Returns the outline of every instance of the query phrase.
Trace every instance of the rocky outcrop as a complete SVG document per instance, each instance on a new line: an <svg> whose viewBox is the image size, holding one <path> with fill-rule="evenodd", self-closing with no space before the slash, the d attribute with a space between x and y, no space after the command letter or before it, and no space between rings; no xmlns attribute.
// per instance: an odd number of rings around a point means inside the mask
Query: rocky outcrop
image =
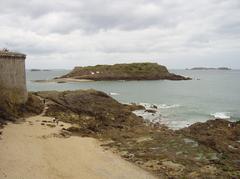
<svg viewBox="0 0 240 179"><path fill-rule="evenodd" d="M156 63L133 63L131 64L124 64L106 65L102 65L83 67L75 67L74 70L67 74L59 78L62 78L86 79L98 81L103 80L166 80L190 80L190 78L174 74L169 72L165 66L160 65Z"/></svg>
<svg viewBox="0 0 240 179"><path fill-rule="evenodd" d="M110 135L110 131L127 129L135 126L143 125L143 120L132 113L130 108L118 102L106 94L102 92L93 90L79 90L77 91L71 91L59 92L53 91L45 92L41 92L35 93L38 95L47 100L49 108L46 115L55 117L65 122L74 123L79 126L78 131L80 133L83 135L92 135L90 134L99 135ZM76 129L70 129L75 131Z"/></svg>
<svg viewBox="0 0 240 179"><path fill-rule="evenodd" d="M214 120L210 120L204 123L196 123L189 127L181 130L181 133L194 139L200 143L206 146L211 148L221 155L222 161L224 161L229 164L227 165L232 168L236 168L240 169L240 122L231 122L221 119L218 119Z"/></svg>
<svg viewBox="0 0 240 179"><path fill-rule="evenodd" d="M213 120L202 123L197 123L185 129L174 131L164 126L157 123L154 124L146 122L141 118L131 112L136 109L144 109L144 107L139 105L134 104L128 105L120 103L103 92L92 90L79 90L77 91L71 91L59 92L55 91L43 92L37 92L29 95L29 99L25 105L12 108L6 108L0 113L0 117L5 116L11 116L15 117L41 113L43 108L42 99L45 99L48 108L45 114L56 118L56 121L60 120L66 122L71 123L72 127L62 129L63 134L94 137L102 141L102 147L115 151L124 158L155 174L161 178L240 178L240 151L240 132L240 122L231 122L223 120ZM51 124L45 126L54 127ZM10 104L5 104L9 107Z"/></svg>
<svg viewBox="0 0 240 179"><path fill-rule="evenodd" d="M77 91L71 91L59 92L55 91L30 93L26 104L18 106L10 102L0 103L0 124L8 120L14 120L19 117L42 113L44 105L41 99L45 99L47 107L46 115L55 117L57 121L59 120L74 124L69 129L62 128L63 134L87 136L94 137L102 141L102 147L113 150L127 160L132 162L141 167L152 172L162 178L240 178L240 149L240 122L231 122L223 120L213 120L202 123L197 123L187 128L176 131L171 130L162 125L158 124L147 123L141 118L132 113L132 110L139 109L144 109L144 107L135 104L127 105L122 104L117 101L103 92L92 90L79 90ZM46 126L52 127L56 126L47 124Z"/></svg>
<svg viewBox="0 0 240 179"><path fill-rule="evenodd" d="M222 120L217 120L194 124L188 128L177 131L173 131L162 125L147 123L142 119L130 112L135 109L144 109L144 107L133 104L130 106L121 104L103 92L92 90L77 90L79 91L51 92L38 92L34 94L46 99L49 108L46 115L51 116L63 121L72 123L74 126L64 130L72 133L72 135L90 136L100 139L104 148L113 150L127 160L132 162L152 172L162 178L237 178L240 176L239 167L239 123L233 123Z"/></svg>

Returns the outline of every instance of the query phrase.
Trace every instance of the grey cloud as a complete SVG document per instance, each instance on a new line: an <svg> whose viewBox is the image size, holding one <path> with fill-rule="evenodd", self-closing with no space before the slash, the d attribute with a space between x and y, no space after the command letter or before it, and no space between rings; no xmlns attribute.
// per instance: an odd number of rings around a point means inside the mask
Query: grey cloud
<svg viewBox="0 0 240 179"><path fill-rule="evenodd" d="M108 59L109 63L113 62L111 59L115 57L120 59L135 56L140 59L148 57L152 58L161 57L165 59L174 59L183 55L189 58L200 53L207 54L214 58L218 52L236 50L240 45L240 0L194 0L190 1L186 0L124 0L120 1L116 0L50 0L46 1L38 0L9 0L1 2L0 11L0 46L27 52L36 59L42 56L51 58L63 56L75 62L82 58L93 61L92 63L97 63L102 61L102 59ZM192 60L186 60L186 65L187 63ZM233 54L230 58L234 58Z"/></svg>

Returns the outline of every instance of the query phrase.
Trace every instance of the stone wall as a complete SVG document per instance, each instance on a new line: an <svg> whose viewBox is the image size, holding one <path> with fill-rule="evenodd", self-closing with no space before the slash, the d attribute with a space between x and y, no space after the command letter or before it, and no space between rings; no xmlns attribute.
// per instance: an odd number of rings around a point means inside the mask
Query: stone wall
<svg viewBox="0 0 240 179"><path fill-rule="evenodd" d="M12 101L10 102L19 103L25 103L27 99L26 79L25 66L25 56L20 57L8 56L1 56L0 54L0 98L3 99L7 99Z"/></svg>

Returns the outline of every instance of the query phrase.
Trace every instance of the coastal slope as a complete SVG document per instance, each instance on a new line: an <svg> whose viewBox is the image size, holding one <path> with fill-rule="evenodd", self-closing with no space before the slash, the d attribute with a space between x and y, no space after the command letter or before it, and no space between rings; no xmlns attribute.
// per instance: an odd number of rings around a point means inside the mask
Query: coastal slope
<svg viewBox="0 0 240 179"><path fill-rule="evenodd" d="M87 79L96 81L107 80L165 80L163 79L170 80L189 80L190 78L185 77L171 73L169 72L165 66L160 65L156 63L133 63L129 64L125 64L105 65L101 65L82 67L76 67L69 73L59 78Z"/></svg>
<svg viewBox="0 0 240 179"><path fill-rule="evenodd" d="M127 178L151 179L155 178L154 176L134 165L122 159L115 154L109 151L104 151L100 145L101 143L95 139L91 138L85 138L73 136L65 137L60 134L62 127L68 127L71 125L60 122L59 125L53 123L54 118L39 115L37 116L27 118L26 121L19 124L10 124L5 127L0 142L0 178L11 179L15 178L34 179L45 179L49 178L54 179L69 179L90 178L88 179Z"/></svg>
<svg viewBox="0 0 240 179"><path fill-rule="evenodd" d="M62 92L52 91L38 92L34 94L45 98L48 103L48 108L46 115L50 117L54 117L61 121L74 124L74 126L65 129L74 136L92 137L104 141L103 147L112 150L117 151L120 156L153 173L160 178L235 178L240 177L239 168L239 160L235 160L240 156L239 150L240 146L239 139L239 131L240 123L221 120L214 120L203 123L198 123L187 128L180 130L174 131L158 123L151 123L146 121L132 113L133 110L145 108L134 104L130 106L121 104L103 92L92 90L80 90L76 91L68 91Z"/></svg>
<svg viewBox="0 0 240 179"><path fill-rule="evenodd" d="M27 119L19 124L12 124L6 125L4 129L0 129L1 138L0 143L0 178L16 178L19 176L26 178L140 178L140 176L151 179L151 175L128 163L120 159L119 156L152 173L160 178L239 178L240 174L239 169L240 144L239 139L240 123L221 120L212 120L205 123L197 123L180 130L174 131L158 123L152 123L141 118L135 115L132 111L139 109L152 113L154 110L150 111L139 105L135 104L129 105L120 103L103 92L92 90L80 90L76 91L48 91L32 93L32 101L26 109L31 112L33 107L39 108L35 103L40 102L40 107L44 98L44 109L40 115L36 115ZM111 151L118 154L118 156L112 153ZM106 149L110 151L104 151Z"/></svg>

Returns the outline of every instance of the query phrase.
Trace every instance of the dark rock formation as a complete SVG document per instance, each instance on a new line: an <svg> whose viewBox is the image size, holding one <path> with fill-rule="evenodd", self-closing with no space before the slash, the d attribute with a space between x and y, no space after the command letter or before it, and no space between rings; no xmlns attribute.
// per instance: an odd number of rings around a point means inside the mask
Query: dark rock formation
<svg viewBox="0 0 240 179"><path fill-rule="evenodd" d="M132 110L145 108L135 104L129 105L124 105L118 102L103 92L92 90L79 90L77 91L71 91L59 92L55 91L43 92L37 92L29 95L27 103L23 106L15 106L11 104L6 104L5 108L1 105L0 118L4 119L11 117L15 119L16 117L42 113L43 105L41 98L45 99L49 108L46 113L47 116L52 116L59 120L75 124L67 129L63 129L62 136L77 135L94 137L98 139L102 140L102 146L107 149L110 148L117 152L124 158L152 172L162 178L240 178L240 132L240 122L231 122L223 120L212 120L205 123L197 123L187 128L181 130L175 131L169 129L164 125L147 123L142 119L133 114ZM41 125L55 127L47 121L42 121Z"/></svg>
<svg viewBox="0 0 240 179"><path fill-rule="evenodd" d="M240 169L240 161L237 159L240 159L240 122L231 122L221 119L218 119L214 120L210 120L204 123L196 123L189 127L181 130L181 131L184 135L188 136L205 145L211 148L222 155L222 160L224 160L228 163L229 166L234 167Z"/></svg>
<svg viewBox="0 0 240 179"><path fill-rule="evenodd" d="M177 131L171 130L164 126L157 124L146 123L140 118L133 114L131 111L139 108L144 109L143 107L135 105L123 105L118 102L103 92L92 90L81 90L77 91L55 92L39 92L35 94L46 99L49 107L46 115L55 117L60 120L72 123L75 125L63 131L70 131L73 135L89 136L97 138L105 142L101 145L105 148L111 148L118 152L124 158L156 174L161 178L239 178L240 174L239 169L239 127L240 123L233 123L222 120L209 121L205 123L198 123L193 125L188 128Z"/></svg>
<svg viewBox="0 0 240 179"><path fill-rule="evenodd" d="M80 126L79 131L86 135L93 133L105 134L109 131L117 129L130 128L134 126L143 125L143 120L132 113L129 107L123 105L118 102L106 94L105 93L93 90L77 90L79 91L51 92L40 92L35 93L51 102L48 104L49 108L46 114L49 116L53 116L60 120L71 123L75 123Z"/></svg>
<svg viewBox="0 0 240 179"><path fill-rule="evenodd" d="M75 67L73 71L72 71L68 74L61 77L60 78L86 79L98 81L103 80L165 80L163 79L170 80L190 80L190 78L185 77L171 73L169 73L169 72L165 66L160 65L156 63L134 63L130 64L124 64L106 65L102 65L83 67Z"/></svg>

